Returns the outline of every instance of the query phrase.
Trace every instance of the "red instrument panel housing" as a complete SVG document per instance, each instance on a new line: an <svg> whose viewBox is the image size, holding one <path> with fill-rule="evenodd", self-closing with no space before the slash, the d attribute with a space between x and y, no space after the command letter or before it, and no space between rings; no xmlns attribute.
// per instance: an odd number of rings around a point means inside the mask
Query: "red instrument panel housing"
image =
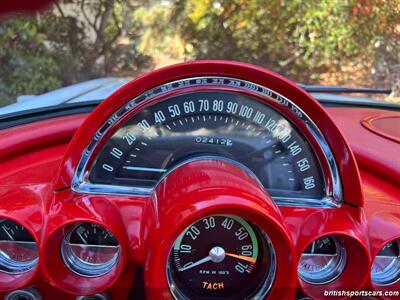
<svg viewBox="0 0 400 300"><path fill-rule="evenodd" d="M0 216L18 222L30 231L39 246L39 265L32 271L18 275L0 273L0 291L4 293L28 286L35 286L45 298L75 299L75 295L88 295L106 291L115 299L127 299L134 281L137 267L143 268L145 285L149 299L173 299L166 285L165 268L168 252L176 236L186 227L201 217L216 213L237 214L266 228L275 227L270 236L278 246L279 235L283 242L277 249L280 257L279 268L286 270L286 277L280 273L269 294L273 298L296 299L296 292L317 299L325 299L323 291L340 290L372 290L391 291L400 290L400 282L387 286L376 286L371 282L370 272L373 259L384 245L400 236L400 145L397 141L375 133L365 127L365 120L380 118L400 118L400 113L364 108L324 108L309 95L287 79L258 67L240 63L208 61L181 64L161 69L128 83L90 113L56 118L2 130L0 136ZM229 180L224 186L231 186L229 197L220 194L209 184L199 185L199 178L190 178L197 166L187 165L171 174L157 188L154 194L148 197L79 194L72 191L70 185L83 151L102 124L119 108L136 96L156 86L179 79L212 75L245 79L273 89L296 103L315 123L329 143L341 174L344 202L339 208L277 207L263 190L257 190L257 184L230 165ZM96 278L84 278L73 273L63 264L59 251L65 233L73 223L86 221L98 224L112 232L121 245L121 257L112 272ZM342 237L348 253L348 262L341 276L334 281L323 285L313 285L302 280L297 275L297 264L305 248L314 240L325 235L332 235ZM249 185L236 190L231 185L240 184L241 179ZM182 181L185 188L177 188Z"/></svg>

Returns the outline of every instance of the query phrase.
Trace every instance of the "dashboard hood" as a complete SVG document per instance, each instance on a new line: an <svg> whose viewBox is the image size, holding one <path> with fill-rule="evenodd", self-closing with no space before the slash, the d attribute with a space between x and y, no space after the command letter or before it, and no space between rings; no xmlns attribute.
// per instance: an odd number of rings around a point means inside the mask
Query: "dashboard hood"
<svg viewBox="0 0 400 300"><path fill-rule="evenodd" d="M16 103L0 108L0 115L10 114L22 111L54 106L71 103L79 103L97 100L103 100L123 85L131 80L131 78L122 78L106 77L82 82L65 87L40 95L23 95L18 97Z"/></svg>
<svg viewBox="0 0 400 300"><path fill-rule="evenodd" d="M36 110L47 107L55 107L67 104L87 103L95 101L101 102L122 86L134 78L104 77L90 80L78 83L39 95L22 95L16 98L16 102L4 107L0 107L0 116L18 113L23 111ZM393 108L394 104L363 97L357 97L340 94L340 92L334 92L334 88L347 89L346 87L326 86L312 86L297 84L303 89L307 91L318 101L330 105L341 104L368 106L388 107ZM320 92L325 90L327 92Z"/></svg>

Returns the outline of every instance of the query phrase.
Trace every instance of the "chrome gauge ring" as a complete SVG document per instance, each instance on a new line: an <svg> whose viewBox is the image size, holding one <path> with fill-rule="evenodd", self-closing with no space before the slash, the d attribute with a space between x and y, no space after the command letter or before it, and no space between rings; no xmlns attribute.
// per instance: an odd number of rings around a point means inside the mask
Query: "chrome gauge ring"
<svg viewBox="0 0 400 300"><path fill-rule="evenodd" d="M24 226L8 219L2 219L0 222L0 272L15 274L19 274L27 272L35 268L38 262L38 247L33 237Z"/></svg>
<svg viewBox="0 0 400 300"><path fill-rule="evenodd" d="M379 252L376 256L373 263L371 270L371 278L374 284L379 285L389 285L394 283L400 280L400 239L396 239L386 244Z"/></svg>
<svg viewBox="0 0 400 300"><path fill-rule="evenodd" d="M298 268L298 273L301 279L309 283L319 285L326 284L333 281L342 274L346 264L347 258L347 253L345 248L343 242L336 237L332 236L325 236L314 241L306 248L301 257Z"/></svg>
<svg viewBox="0 0 400 300"><path fill-rule="evenodd" d="M270 289L274 280L276 271L276 258L273 246L266 234L258 227L238 216L232 215L210 215L188 226L176 239L170 253L167 266L167 277L171 292L175 299L263 299Z"/></svg>
<svg viewBox="0 0 400 300"><path fill-rule="evenodd" d="M116 264L120 254L120 245L113 235L109 231L94 223L79 223L70 230L62 241L61 254L65 265L73 272L84 277L99 277L111 271Z"/></svg>

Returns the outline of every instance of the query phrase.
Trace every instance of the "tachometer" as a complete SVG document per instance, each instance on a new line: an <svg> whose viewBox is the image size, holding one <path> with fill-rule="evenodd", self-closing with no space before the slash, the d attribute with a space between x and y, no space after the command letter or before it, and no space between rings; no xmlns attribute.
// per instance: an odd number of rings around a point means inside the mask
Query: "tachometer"
<svg viewBox="0 0 400 300"><path fill-rule="evenodd" d="M97 184L116 185L134 187L142 191L151 191L163 176L177 165L196 157L209 155L225 157L242 164L253 172L273 197L322 199L325 193L322 172L314 152L304 137L292 123L276 110L266 105L255 97L236 92L220 91L215 90L194 92L170 97L147 107L122 124L107 142L98 156L90 173L89 181Z"/></svg>
<svg viewBox="0 0 400 300"><path fill-rule="evenodd" d="M237 216L229 215L213 215L204 218L186 228L175 241L169 257L167 269L167 276L172 293L176 299L260 299L264 297L270 288L274 278L276 264L274 250L267 236L256 226Z"/></svg>

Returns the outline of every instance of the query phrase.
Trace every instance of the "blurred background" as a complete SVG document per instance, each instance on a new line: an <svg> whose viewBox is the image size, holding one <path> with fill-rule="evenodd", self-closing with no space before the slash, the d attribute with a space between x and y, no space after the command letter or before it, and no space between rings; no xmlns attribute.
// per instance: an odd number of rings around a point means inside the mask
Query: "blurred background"
<svg viewBox="0 0 400 300"><path fill-rule="evenodd" d="M163 0L159 1L111 0L66 0L57 2L47 9L30 15L20 14L1 16L0 23L0 106L14 102L17 96L25 94L39 94L85 80L110 76L132 78L159 67L183 61L199 59L222 59L242 61L265 67L281 74L297 82L311 84L390 88L393 92L381 100L400 103L400 0L218 0Z"/></svg>

